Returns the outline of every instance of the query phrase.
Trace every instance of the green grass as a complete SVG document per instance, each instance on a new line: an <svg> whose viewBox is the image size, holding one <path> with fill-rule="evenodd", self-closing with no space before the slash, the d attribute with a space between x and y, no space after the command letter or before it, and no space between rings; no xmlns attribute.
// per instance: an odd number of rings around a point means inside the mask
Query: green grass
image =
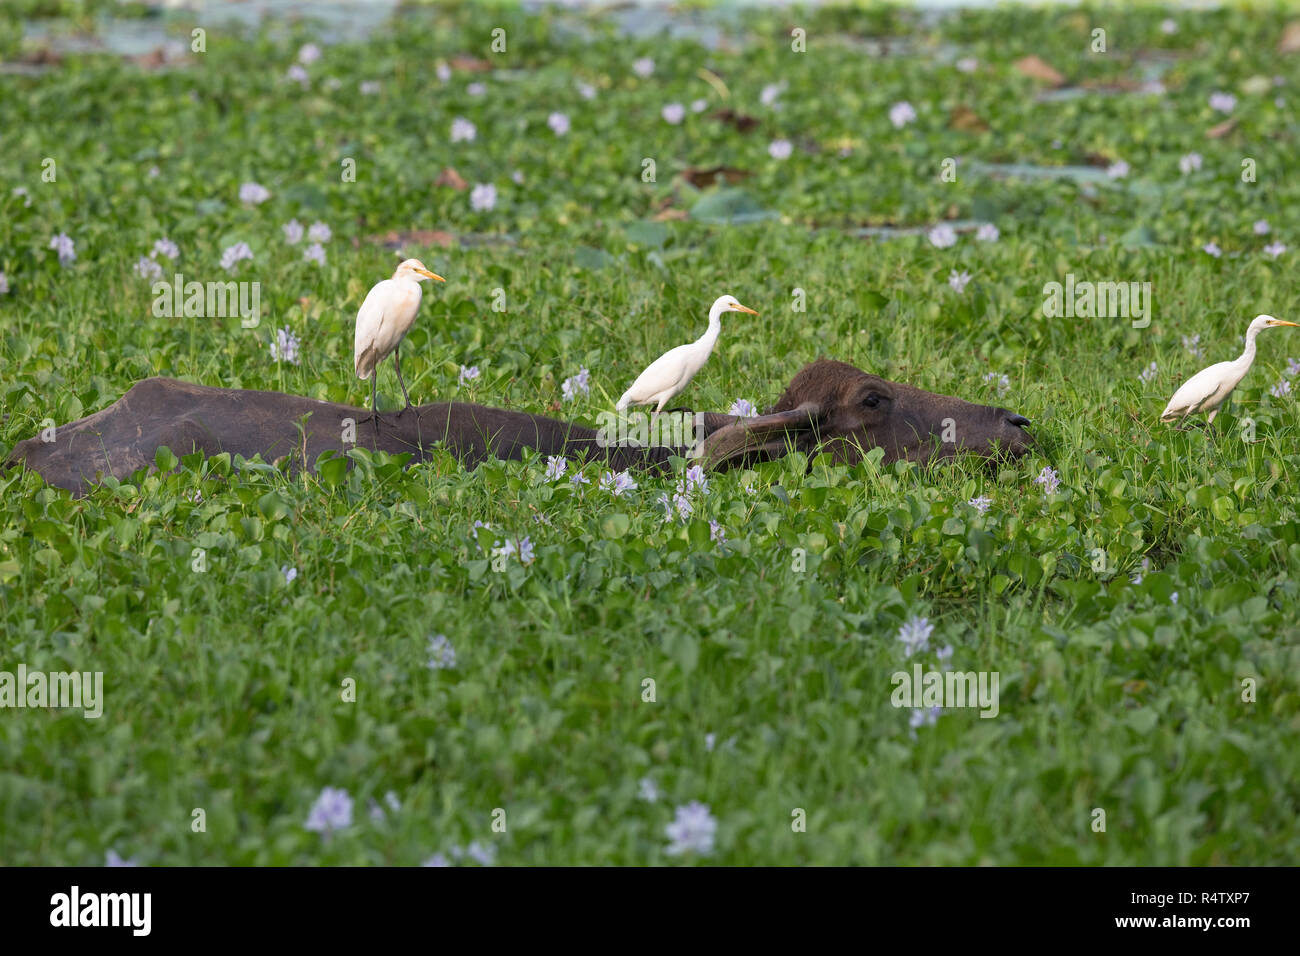
<svg viewBox="0 0 1300 956"><path fill-rule="evenodd" d="M727 291L763 314L725 322L720 346L682 399L701 409L772 401L802 364L826 354L901 382L1011 408L1034 420L1039 453L1007 466L833 465L800 457L713 477L690 522L665 521L657 499L681 477L642 476L627 495L543 481L539 459L463 471L449 454L410 471L383 457L321 480L189 458L174 475L139 475L76 500L17 469L0 476L0 669L104 671L104 716L55 709L0 711L0 863L100 864L109 848L149 864L415 863L473 840L497 846L499 864L674 863L664 831L676 806L701 800L718 820L715 863L1245 864L1294 862L1300 749L1300 526L1295 398L1270 395L1300 343L1289 329L1264 333L1256 365L1212 434L1157 424L1171 391L1198 367L1237 355L1246 323L1259 311L1294 320L1300 293L1294 250L1271 258L1267 243L1297 244L1300 55L1275 54L1284 10L1177 13L1178 33L1161 33L1162 9L1013 10L929 19L891 8L723 16L731 48L710 52L688 39L623 38L607 20L561 31L575 16L470 5L410 10L405 26L324 50L305 90L285 77L308 27L238 37L215 29L189 67L154 73L107 56L74 56L44 76L0 76L0 266L12 290L0 298L0 455L43 425L89 415L149 375L362 403L369 388L351 375L352 323L366 288L393 271L395 254L367 238L390 230L441 229L458 238L451 248L406 247L450 281L429 292L402 359L415 401L460 398L594 422L654 355L701 334L710 301ZM234 276L262 282L263 321L157 318L134 264L163 235L177 242L186 279L222 280L221 250L243 240L255 254ZM999 717L952 709L912 735L889 677L947 644L956 668L1001 673ZM1082 280L1152 282L1154 321L1043 318L1043 285L1072 273ZM1168 51L1164 97L1118 95L1044 104L1011 63L1033 52L1076 82L1137 79L1154 50ZM724 164L746 170L743 201L773 216L743 225L653 217L715 200L681 181L682 169ZM1101 165L1126 160L1129 177L1093 185L968 174L964 161ZM921 237L868 241L851 235L861 225L929 226L946 218L994 221L1002 238L938 249ZM325 839L303 826L324 786L346 788L357 803L354 825ZM325 266L304 261L279 228L290 219L331 225ZM432 185L447 166L500 193L495 210L472 212L468 193ZM500 537L531 538L536 560L494 571L487 551ZM935 624L930 650L907 660L896 631L914 615ZM1237 129L1211 139L1213 91L1237 94ZM487 58L494 70L438 81L434 64L460 54ZM301 340L301 365L273 362L267 344L286 326ZM457 667L429 670L428 639L449 638ZM897 56L868 56L854 39L907 37ZM589 367L592 394L563 403L561 382ZM709 117L726 106L760 120L746 135ZM48 242L58 232L75 239L78 261L61 267ZM391 790L403 808L375 824L365 807ZM264 184L273 198L253 208L237 199L242 181ZM967 105L989 130L956 131L948 115ZM920 115L896 132L887 111L903 99ZM474 142L448 142L455 116L477 125ZM380 376L382 401L401 400L390 364ZM1050 498L1033 479L1048 465L1062 477ZM1107 28L1110 53L1089 53L1090 29ZM809 53L790 52L792 23L808 29ZM785 82L777 110L759 102L764 85ZM680 127L659 118L670 101L689 106ZM571 116L567 137L547 129L552 110ZM961 295L945 281L954 268L975 277ZM942 158L959 157L957 182L940 181ZM508 30L507 53L487 50L496 26ZM767 154L777 138L795 142L788 161ZM1177 160L1195 150L1204 166L1183 176ZM483 369L473 386L457 388L461 365ZM663 792L657 803L637 797L646 776ZM1257 160L1257 182L1241 182L1241 158ZM1206 357L1191 357L1180 339L1197 333ZM343 158L357 160L357 182L339 181ZM657 64L646 80L630 69L645 54ZM43 158L57 161L57 183L41 182Z"/></svg>

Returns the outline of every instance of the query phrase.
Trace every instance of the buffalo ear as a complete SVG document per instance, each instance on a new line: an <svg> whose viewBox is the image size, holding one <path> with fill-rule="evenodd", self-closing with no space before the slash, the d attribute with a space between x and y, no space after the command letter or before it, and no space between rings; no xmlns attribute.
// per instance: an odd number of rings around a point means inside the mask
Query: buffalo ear
<svg viewBox="0 0 1300 956"><path fill-rule="evenodd" d="M808 401L791 410L738 420L713 432L705 440L699 454L705 467L715 469L727 466L749 454L762 451L775 457L785 453L788 444L800 435L815 432L822 417L821 404Z"/></svg>

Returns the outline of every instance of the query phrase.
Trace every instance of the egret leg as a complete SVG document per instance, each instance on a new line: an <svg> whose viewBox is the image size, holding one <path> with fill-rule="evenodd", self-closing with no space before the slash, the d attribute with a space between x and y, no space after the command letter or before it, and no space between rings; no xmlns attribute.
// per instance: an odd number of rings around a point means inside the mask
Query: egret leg
<svg viewBox="0 0 1300 956"><path fill-rule="evenodd" d="M400 344L394 351L395 368L405 401L405 406L399 414L399 418L401 413L412 406L411 402L402 378L400 370Z"/></svg>
<svg viewBox="0 0 1300 956"><path fill-rule="evenodd" d="M377 400L377 364L372 374L372 413L371 418L372 418L376 442L377 446L379 436L378 423Z"/></svg>

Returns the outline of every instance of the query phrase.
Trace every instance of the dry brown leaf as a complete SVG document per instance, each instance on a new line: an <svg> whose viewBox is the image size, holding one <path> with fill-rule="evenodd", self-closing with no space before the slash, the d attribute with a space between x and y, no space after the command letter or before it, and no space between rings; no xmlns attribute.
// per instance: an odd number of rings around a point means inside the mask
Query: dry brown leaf
<svg viewBox="0 0 1300 956"><path fill-rule="evenodd" d="M1225 136L1234 130L1239 123L1239 118L1233 117L1209 129L1206 134L1208 138L1216 139Z"/></svg>
<svg viewBox="0 0 1300 956"><path fill-rule="evenodd" d="M367 241L383 245L392 249L398 249L408 245L415 245L448 247L454 244L455 238L452 234L439 230L417 230L402 232L392 230L386 233L374 235L367 237Z"/></svg>
<svg viewBox="0 0 1300 956"><path fill-rule="evenodd" d="M651 217L653 221L663 222L664 221L679 221L688 219L688 211L671 207L661 210Z"/></svg>
<svg viewBox="0 0 1300 956"><path fill-rule="evenodd" d="M1292 21L1285 26L1278 47L1279 52L1284 53L1291 53L1300 52L1300 21Z"/></svg>
<svg viewBox="0 0 1300 956"><path fill-rule="evenodd" d="M705 168L699 167L689 167L683 171L681 175L696 188L705 188L716 184L719 178L730 184L734 184L752 175L751 171L719 165Z"/></svg>
<svg viewBox="0 0 1300 956"><path fill-rule="evenodd" d="M1061 86L1065 81L1064 76L1036 55L1030 55L1015 62L1014 66L1022 75L1045 82L1052 86Z"/></svg>
<svg viewBox="0 0 1300 956"><path fill-rule="evenodd" d="M470 72L485 72L493 69L493 64L489 61L466 55L457 55L450 58L450 66L455 70Z"/></svg>
<svg viewBox="0 0 1300 956"><path fill-rule="evenodd" d="M449 187L458 191L463 191L468 188L468 184L457 172L454 168L448 167L443 170L433 184L437 187Z"/></svg>
<svg viewBox="0 0 1300 956"><path fill-rule="evenodd" d="M742 114L729 108L725 108L711 114L712 117L732 126L742 133L747 133L759 125L759 120L754 117Z"/></svg>
<svg viewBox="0 0 1300 956"><path fill-rule="evenodd" d="M964 105L958 105L950 111L949 121L952 128L963 132L983 132L989 129L988 124L976 114L972 108Z"/></svg>

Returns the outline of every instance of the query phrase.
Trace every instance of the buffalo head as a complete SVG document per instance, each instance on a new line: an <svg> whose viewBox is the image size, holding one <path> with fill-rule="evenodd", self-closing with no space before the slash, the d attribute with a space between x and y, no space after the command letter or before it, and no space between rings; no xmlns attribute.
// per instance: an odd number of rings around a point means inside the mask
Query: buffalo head
<svg viewBox="0 0 1300 956"><path fill-rule="evenodd" d="M837 463L856 463L873 447L883 447L886 460L929 461L969 453L984 457L1015 456L1026 454L1033 439L1024 429L1029 420L1003 408L980 405L879 378L844 362L822 359L802 368L773 407L757 418L713 417L713 429L705 441L703 455L709 467L724 468L739 462L777 458L792 448L809 454L818 449L828 452Z"/></svg>

